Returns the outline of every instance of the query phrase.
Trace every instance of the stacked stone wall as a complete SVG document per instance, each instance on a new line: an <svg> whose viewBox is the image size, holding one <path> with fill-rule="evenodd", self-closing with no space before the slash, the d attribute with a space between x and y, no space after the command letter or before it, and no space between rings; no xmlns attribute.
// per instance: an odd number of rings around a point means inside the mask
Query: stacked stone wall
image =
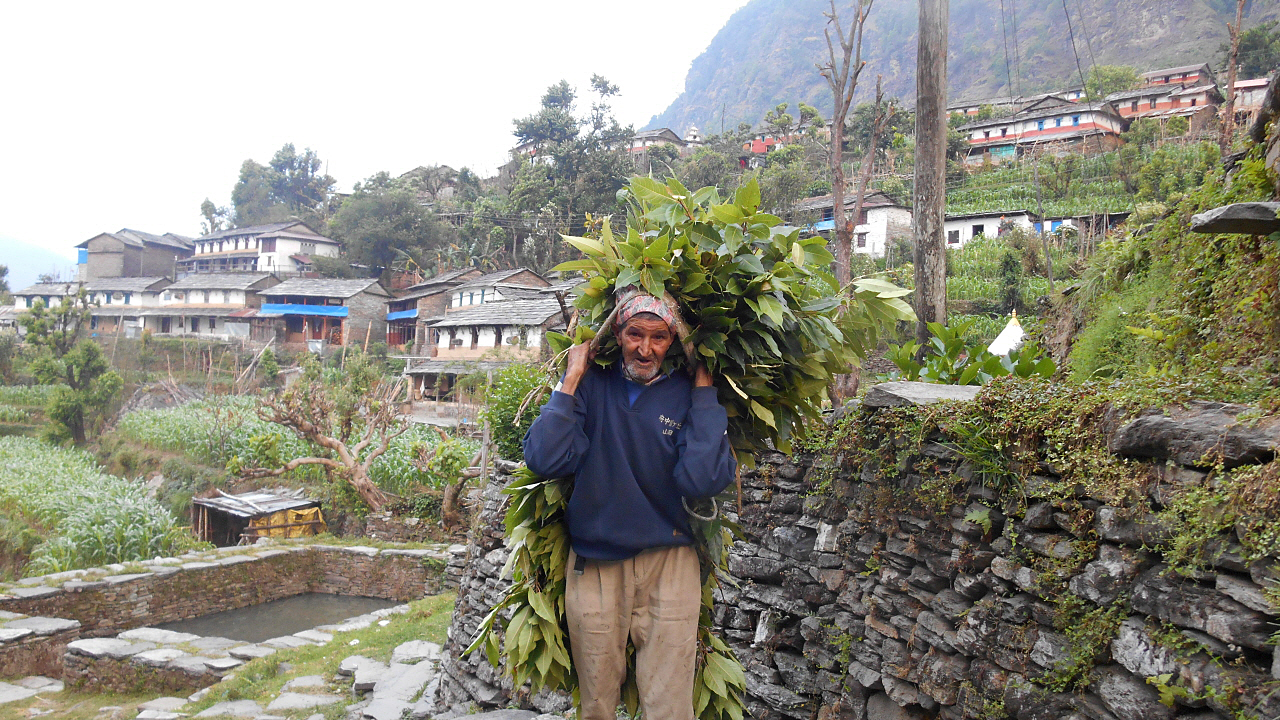
<svg viewBox="0 0 1280 720"><path fill-rule="evenodd" d="M250 554L238 550L139 563L140 572L114 575L74 574L68 579L52 576L30 579L0 592L0 611L78 620L82 637L100 637L143 626L169 622L250 606L307 592L377 597L405 601L440 592L448 554L431 550L406 550L312 545L265 550ZM6 647L0 639L0 653Z"/></svg>
<svg viewBox="0 0 1280 720"><path fill-rule="evenodd" d="M1280 717L1280 653L1271 643L1280 615L1271 599L1280 582L1280 564L1273 556L1247 562L1234 529L1208 540L1209 567L1189 575L1173 573L1159 548L1169 533L1152 515L1175 489L1211 483L1203 458L1214 453L1229 467L1272 460L1280 446L1280 428L1268 421L1236 421L1244 407L1194 403L1168 412L1151 411L1110 431L1108 442L1114 455L1148 460L1145 494L1115 505L1083 486L1050 494L1043 489L1063 484L1052 466L1041 464L1023 486L1028 500L1017 504L989 488L947 437L937 433L920 444L892 435L870 439L899 449L896 467L857 466L839 452L789 457L774 452L759 457L757 469L743 472L744 507L725 504L721 510L740 523L746 537L731 548L729 577L716 597L715 623L746 667L749 717L765 720L878 720L885 718L1128 720L1186 718ZM564 695L527 698L480 656L461 654L502 592L504 475L487 489L471 540L443 665L441 705L495 707L513 703L542 709L568 703ZM964 490L937 513L901 509L929 503L921 468ZM895 385L876 394L878 405L926 404L936 398L935 386Z"/></svg>

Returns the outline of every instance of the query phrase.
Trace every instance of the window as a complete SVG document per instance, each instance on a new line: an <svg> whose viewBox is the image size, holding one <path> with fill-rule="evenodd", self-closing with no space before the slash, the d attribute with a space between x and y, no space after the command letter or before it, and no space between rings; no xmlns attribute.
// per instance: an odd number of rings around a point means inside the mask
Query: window
<svg viewBox="0 0 1280 720"><path fill-rule="evenodd" d="M261 248L263 252L275 252L276 248L276 242L274 238L270 239L265 239L261 240Z"/></svg>
<svg viewBox="0 0 1280 720"><path fill-rule="evenodd" d="M467 304L470 305L475 303L475 292L468 292L468 299Z"/></svg>
<svg viewBox="0 0 1280 720"><path fill-rule="evenodd" d="M1192 107L1196 107L1197 105L1197 98L1192 97L1190 101L1190 106Z"/></svg>
<svg viewBox="0 0 1280 720"><path fill-rule="evenodd" d="M1133 100L1131 103L1131 111L1136 112L1138 111L1139 100Z"/></svg>
<svg viewBox="0 0 1280 720"><path fill-rule="evenodd" d="M124 293L123 297L123 301L125 305L131 304L131 293Z"/></svg>
<svg viewBox="0 0 1280 720"><path fill-rule="evenodd" d="M951 230L947 232L947 240L948 244L958 244L960 241L960 230Z"/></svg>
<svg viewBox="0 0 1280 720"><path fill-rule="evenodd" d="M108 292L103 294L105 298L105 304L108 305L112 304L112 293Z"/></svg>
<svg viewBox="0 0 1280 720"><path fill-rule="evenodd" d="M1072 125L1075 126L1079 126L1080 124L1080 115L1073 115L1072 118Z"/></svg>
<svg viewBox="0 0 1280 720"><path fill-rule="evenodd" d="M316 246L315 242L300 242L300 250L301 254L310 255L315 254Z"/></svg>
<svg viewBox="0 0 1280 720"><path fill-rule="evenodd" d="M989 130L987 131L983 131L983 135L984 139L989 139L990 137L990 132Z"/></svg>
<svg viewBox="0 0 1280 720"><path fill-rule="evenodd" d="M1055 119L1055 127L1061 127L1062 123L1062 117L1061 119L1060 117Z"/></svg>
<svg viewBox="0 0 1280 720"><path fill-rule="evenodd" d="M863 232L861 233L857 233L856 246L859 248L866 248L867 237L868 233Z"/></svg>
<svg viewBox="0 0 1280 720"><path fill-rule="evenodd" d="M228 304L232 302L231 299L231 292L225 289L222 293L222 301L224 304Z"/></svg>
<svg viewBox="0 0 1280 720"><path fill-rule="evenodd" d="M200 325L198 316L191 318L190 328L192 333L195 333L199 331L199 325Z"/></svg>
<svg viewBox="0 0 1280 720"><path fill-rule="evenodd" d="M96 316L92 316L90 319L90 325L91 329L98 329L98 322L99 318Z"/></svg>
<svg viewBox="0 0 1280 720"><path fill-rule="evenodd" d="M1157 99L1153 97L1153 98L1149 99L1148 104L1149 109L1155 109L1157 105Z"/></svg>
<svg viewBox="0 0 1280 720"><path fill-rule="evenodd" d="M168 291L167 291L163 293L163 300L167 302L172 300L172 293Z"/></svg>
<svg viewBox="0 0 1280 720"><path fill-rule="evenodd" d="M1007 126L1001 129L1001 137L1003 137L1007 136L1008 130Z"/></svg>
<svg viewBox="0 0 1280 720"><path fill-rule="evenodd" d="M210 317L208 320L209 329L212 333L216 328L216 318Z"/></svg>
<svg viewBox="0 0 1280 720"><path fill-rule="evenodd" d="M983 234L985 229L984 224L974 224L972 227L972 237L976 237Z"/></svg>
<svg viewBox="0 0 1280 720"><path fill-rule="evenodd" d="M1037 121L1037 130L1042 131L1044 130L1045 126L1045 122L1044 120L1041 120Z"/></svg>

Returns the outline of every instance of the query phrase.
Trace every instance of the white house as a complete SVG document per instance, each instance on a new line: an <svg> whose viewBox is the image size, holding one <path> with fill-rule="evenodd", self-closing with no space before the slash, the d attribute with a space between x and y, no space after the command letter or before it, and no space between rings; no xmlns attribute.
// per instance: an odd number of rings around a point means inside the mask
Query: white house
<svg viewBox="0 0 1280 720"><path fill-rule="evenodd" d="M320 235L299 220L223 230L194 239L194 255L177 263L181 273L267 272L283 275L293 275L309 272L313 269L312 258L317 256L336 257L341 253L341 242Z"/></svg>
<svg viewBox="0 0 1280 720"><path fill-rule="evenodd" d="M541 296L536 289L551 285L548 281L532 271L522 267L487 274L467 281L453 288L451 300L447 312L495 301L537 298Z"/></svg>
<svg viewBox="0 0 1280 720"><path fill-rule="evenodd" d="M563 324L562 310L559 300L544 295L538 299L497 301L470 307L449 314L431 325L440 332L435 357L440 360L477 360L503 348L510 359L537 360L542 357L543 336L546 330Z"/></svg>
<svg viewBox="0 0 1280 720"><path fill-rule="evenodd" d="M123 332L126 337L136 337L140 331L144 314L148 308L154 308L159 305L162 291L173 282L166 277L118 277L90 280L83 285L90 302L96 305L91 311L90 327L92 331L104 334Z"/></svg>
<svg viewBox="0 0 1280 720"><path fill-rule="evenodd" d="M998 236L1002 226L1018 227L1030 231L1035 231L1038 227L1038 218L1031 212L1024 210L1014 210L960 214L947 214L943 224L948 249L960 248L979 235Z"/></svg>
<svg viewBox="0 0 1280 720"><path fill-rule="evenodd" d="M853 252L877 258L884 257L890 242L897 238L911 236L912 211L884 193L872 191L864 199L861 216L853 227ZM827 236L834 230L834 201L830 194L800 201L793 208L797 221L814 218L805 228L811 232ZM851 215L856 204L856 195L848 193L844 203L848 222L853 222Z"/></svg>
<svg viewBox="0 0 1280 720"><path fill-rule="evenodd" d="M12 293L13 307L19 312L30 309L38 299L46 308L58 305L64 297L75 295L78 291L81 284L77 282L56 282L54 283L38 283Z"/></svg>
<svg viewBox="0 0 1280 720"><path fill-rule="evenodd" d="M214 337L247 337L250 331L249 319L262 304L262 299L257 293L281 282L275 276L267 273L204 273L190 275L175 282L162 290L158 306L143 311L144 327L157 334Z"/></svg>

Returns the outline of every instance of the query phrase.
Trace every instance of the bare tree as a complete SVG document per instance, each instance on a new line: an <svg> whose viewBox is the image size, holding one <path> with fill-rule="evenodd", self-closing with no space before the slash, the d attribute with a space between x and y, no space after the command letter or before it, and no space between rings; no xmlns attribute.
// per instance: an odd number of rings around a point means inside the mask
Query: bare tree
<svg viewBox="0 0 1280 720"><path fill-rule="evenodd" d="M267 398L259 411L260 418L288 428L307 441L332 453L333 457L311 456L291 459L278 468L246 468L240 473L247 478L278 476L305 465L319 465L341 473L371 510L380 511L388 501L388 495L374 484L370 476L370 469L375 460L389 449L391 442L409 429L409 424L399 413L397 401L404 389L404 379L388 382L379 378L367 384L348 378L338 387L327 386L316 371L279 395Z"/></svg>
<svg viewBox="0 0 1280 720"><path fill-rule="evenodd" d="M844 206L845 180L843 165L843 149L845 122L856 90L859 77L865 66L862 56L863 34L874 0L858 0L854 17L847 31L841 21L834 0L830 0L831 11L823 15L828 18L827 27L824 31L828 47L829 55L827 63L818 65L819 72L826 80L833 94L833 112L830 125L830 130L834 233L836 238L836 277L842 287L850 281L850 269L852 230L846 223ZM834 25L837 41L833 42L831 29ZM836 45L841 48L837 54Z"/></svg>
<svg viewBox="0 0 1280 720"><path fill-rule="evenodd" d="M879 140L896 108L891 100L886 108L882 88L882 76L877 75L875 108L871 125L867 151L863 159L859 175L852 222L855 227L860 223L866 192L872 173Z"/></svg>
<svg viewBox="0 0 1280 720"><path fill-rule="evenodd" d="M1220 153L1224 157L1229 153L1234 132L1235 116L1235 108L1234 104L1239 50L1239 40L1243 16L1244 5L1246 0L1237 0L1236 22L1228 25L1230 36L1230 52L1228 60L1228 79L1226 91L1226 98L1220 132Z"/></svg>

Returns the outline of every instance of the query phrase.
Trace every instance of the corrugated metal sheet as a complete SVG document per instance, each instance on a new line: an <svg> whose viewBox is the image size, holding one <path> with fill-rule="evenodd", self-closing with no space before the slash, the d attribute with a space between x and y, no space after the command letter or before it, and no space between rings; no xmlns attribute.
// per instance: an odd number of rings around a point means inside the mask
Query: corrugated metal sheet
<svg viewBox="0 0 1280 720"><path fill-rule="evenodd" d="M319 501L307 498L297 498L262 492L249 492L236 495L223 494L219 497L192 499L193 504L208 507L240 517L253 518L272 514L284 510L297 509L319 506Z"/></svg>

